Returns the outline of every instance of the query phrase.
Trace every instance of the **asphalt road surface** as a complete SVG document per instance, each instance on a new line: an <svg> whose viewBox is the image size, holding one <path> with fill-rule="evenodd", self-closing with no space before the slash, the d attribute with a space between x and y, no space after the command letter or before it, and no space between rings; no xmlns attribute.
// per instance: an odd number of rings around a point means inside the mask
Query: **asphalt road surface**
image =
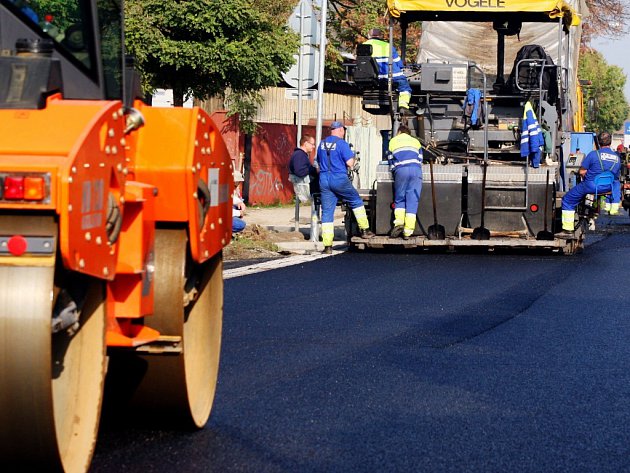
<svg viewBox="0 0 630 473"><path fill-rule="evenodd" d="M630 471L630 318L629 303L630 234L623 231L604 237L581 254L572 257L537 255L347 253L294 266L225 281L224 339L218 389L210 421L205 428L195 433L136 426L132 419L104 423L98 442L92 472L608 472Z"/></svg>

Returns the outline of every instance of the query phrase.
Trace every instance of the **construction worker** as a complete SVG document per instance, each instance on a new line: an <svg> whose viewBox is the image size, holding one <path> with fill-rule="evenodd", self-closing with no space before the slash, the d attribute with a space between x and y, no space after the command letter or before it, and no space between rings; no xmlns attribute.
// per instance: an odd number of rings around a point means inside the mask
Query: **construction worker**
<svg viewBox="0 0 630 473"><path fill-rule="evenodd" d="M319 177L322 209L322 237L325 254L331 254L334 235L334 212L339 198L349 205L353 212L363 238L371 238L375 236L369 229L369 224L363 202L357 191L352 185L348 177L347 170L354 167L354 154L349 145L344 139L346 129L340 121L334 121L330 126L330 135L321 141L317 151L317 159L320 171Z"/></svg>
<svg viewBox="0 0 630 473"><path fill-rule="evenodd" d="M233 210L232 233L238 233L244 230L246 226L246 222L243 220L247 207L242 199L240 186L244 181L244 177L240 171L235 170L233 174L234 182L234 192L232 197L233 201Z"/></svg>
<svg viewBox="0 0 630 473"><path fill-rule="evenodd" d="M406 240L413 234L416 223L416 217L422 186L422 165L423 155L420 142L410 135L410 129L404 125L400 125L397 134L389 143L389 149L391 153L390 164L394 177L394 221L390 236L397 239L402 233L402 238Z"/></svg>
<svg viewBox="0 0 630 473"><path fill-rule="evenodd" d="M596 190L598 194L612 192L612 201L610 209L611 214L618 213L621 197L619 180L620 172L620 159L618 154L610 148L612 138L610 133L604 131L597 136L600 149L592 151L582 161L579 171L582 181L571 189L562 199L562 232L555 235L560 238L574 238L574 226L575 210L586 194L594 194ZM612 185L605 185L595 186L595 177L606 171L610 171L614 176L614 181Z"/></svg>
<svg viewBox="0 0 630 473"><path fill-rule="evenodd" d="M391 49L392 61L392 80L399 94L398 103L399 109L405 114L409 114L409 104L411 97L411 88L407 79L402 69L402 62L395 47ZM390 48L389 43L383 40L383 34L382 30L376 28L369 31L369 39L363 44L368 44L372 46L372 57L374 57L379 67L379 80L388 80Z"/></svg>

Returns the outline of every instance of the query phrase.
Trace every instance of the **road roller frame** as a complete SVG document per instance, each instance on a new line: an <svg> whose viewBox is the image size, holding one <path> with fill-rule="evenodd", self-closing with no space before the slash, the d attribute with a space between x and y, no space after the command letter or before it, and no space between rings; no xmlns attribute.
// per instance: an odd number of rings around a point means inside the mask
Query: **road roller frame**
<svg viewBox="0 0 630 473"><path fill-rule="evenodd" d="M118 397L199 428L207 422L214 396L220 347L223 298L222 249L231 240L232 161L216 124L201 108L153 108L122 92L115 98L106 90L106 68L95 68L96 74L81 76L82 68L55 42L42 44L47 34L27 20L10 1L0 0L0 23L12 26L0 30L0 69L9 82L0 80L0 321L0 463L23 470L87 471L94 450L106 373L125 395ZM96 0L77 1L97 26L99 11ZM26 36L33 50L23 55L14 38L7 31ZM96 62L100 60L98 27L92 26ZM130 71L120 68L124 84Z"/></svg>

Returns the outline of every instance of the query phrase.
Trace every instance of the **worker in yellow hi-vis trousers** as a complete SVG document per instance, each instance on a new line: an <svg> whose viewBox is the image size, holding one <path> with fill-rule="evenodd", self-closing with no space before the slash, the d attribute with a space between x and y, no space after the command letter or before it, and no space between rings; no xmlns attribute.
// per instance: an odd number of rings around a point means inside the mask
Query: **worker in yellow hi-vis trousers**
<svg viewBox="0 0 630 473"><path fill-rule="evenodd" d="M358 224L362 237L371 239L374 235L369 229L369 224L363 202L357 191L352 185L348 177L347 170L354 166L354 154L349 145L344 139L345 133L345 128L341 122L335 121L330 126L330 136L321 141L317 152L317 156L320 172L319 176L322 210L322 238L324 246L324 253L328 254L332 253L332 244L334 236L334 212L338 199L341 199L349 205L353 212Z"/></svg>

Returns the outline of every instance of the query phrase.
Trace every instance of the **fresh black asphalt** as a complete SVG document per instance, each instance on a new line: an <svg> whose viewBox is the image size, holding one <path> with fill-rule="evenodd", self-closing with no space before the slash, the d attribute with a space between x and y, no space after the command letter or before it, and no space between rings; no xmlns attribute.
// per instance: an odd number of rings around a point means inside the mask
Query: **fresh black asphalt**
<svg viewBox="0 0 630 473"><path fill-rule="evenodd" d="M194 433L137 426L131 419L106 424L101 431L91 472L630 472L630 320L629 301L630 233L620 232L605 237L577 256L510 254L418 254L348 253L304 264L225 281L224 335L219 384L211 418L206 428Z"/></svg>

